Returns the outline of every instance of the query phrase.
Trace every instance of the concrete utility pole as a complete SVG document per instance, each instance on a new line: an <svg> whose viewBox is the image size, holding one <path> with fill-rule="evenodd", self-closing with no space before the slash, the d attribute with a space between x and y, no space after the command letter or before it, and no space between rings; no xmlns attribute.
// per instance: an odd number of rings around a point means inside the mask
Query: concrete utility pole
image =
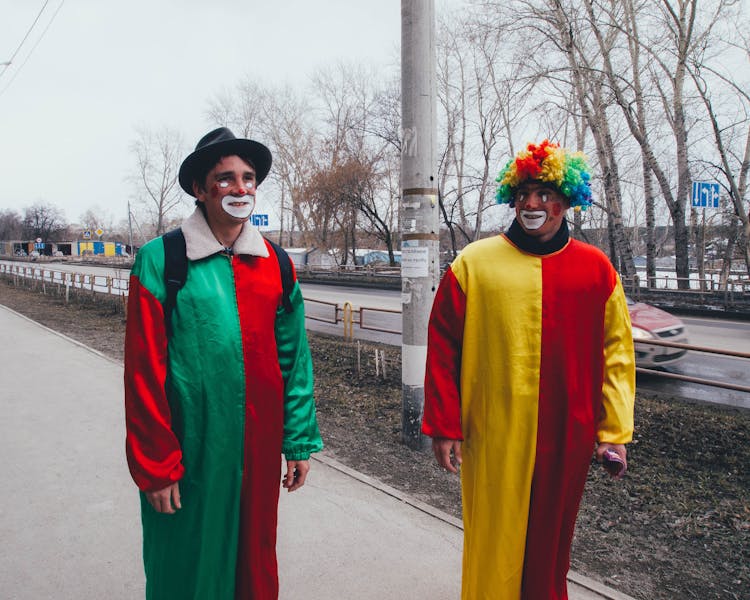
<svg viewBox="0 0 750 600"><path fill-rule="evenodd" d="M424 402L424 382L429 314L439 280L439 231L436 148L436 101L434 0L402 0L402 137L401 182L402 193L400 217L402 248L402 441L413 449L422 447L425 441L421 431Z"/></svg>
<svg viewBox="0 0 750 600"><path fill-rule="evenodd" d="M132 214L130 205L130 201L128 199L128 218L129 240L129 253L131 257L134 257L135 255L133 244L132 220Z"/></svg>

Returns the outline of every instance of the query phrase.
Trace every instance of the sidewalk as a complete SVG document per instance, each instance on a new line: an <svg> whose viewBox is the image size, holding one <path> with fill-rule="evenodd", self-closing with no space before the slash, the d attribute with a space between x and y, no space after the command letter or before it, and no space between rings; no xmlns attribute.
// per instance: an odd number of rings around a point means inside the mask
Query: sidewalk
<svg viewBox="0 0 750 600"><path fill-rule="evenodd" d="M121 364L0 306L0 359L2 383L0 398L4 418L0 420L0 479L4 484L0 493L0 589L7 600L80 599L134 600L143 597L144 582L141 564L139 502L125 465ZM459 599L462 534L459 521L323 456L313 462L307 485L295 494L281 493L278 543L282 600L353 600L418 598ZM622 599L626 597L571 573L570 600Z"/></svg>

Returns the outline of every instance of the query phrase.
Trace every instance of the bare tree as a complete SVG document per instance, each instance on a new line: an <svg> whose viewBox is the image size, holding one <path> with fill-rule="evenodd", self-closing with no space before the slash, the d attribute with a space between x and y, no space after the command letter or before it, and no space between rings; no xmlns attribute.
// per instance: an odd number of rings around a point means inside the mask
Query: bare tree
<svg viewBox="0 0 750 600"><path fill-rule="evenodd" d="M473 238L469 230L465 203L464 180L464 171L466 164L467 122L468 113L467 104L467 69L463 39L455 25L454 18L445 18L440 21L439 33L437 41L437 80L438 102L443 112L444 126L444 149L441 154L439 170L439 203L444 222L450 233L453 258L457 255L457 251ZM456 230L460 231L462 238L460 246L456 236Z"/></svg>
<svg viewBox="0 0 750 600"><path fill-rule="evenodd" d="M307 185L302 188L301 193L304 205L299 208L309 215L310 232L309 245L326 251L336 248L343 243L344 247L343 255L343 261L348 254L349 246L349 232L352 226L351 207L344 206L346 191L342 188L347 185L347 174L339 168L325 168L311 173Z"/></svg>
<svg viewBox="0 0 750 600"><path fill-rule="evenodd" d="M274 165L261 191L264 195L278 193L281 199L278 214L281 226L279 243L283 243L283 234L285 229L289 231L289 243L293 243L292 234L295 230L301 231L303 245L311 247L315 245L310 215L306 213L303 192L307 176L318 168L318 150L316 146L318 133L311 123L312 107L307 96L288 85L281 87L269 86L257 81L248 79L237 85L234 89L225 91L211 100L207 111L209 116L216 124L229 127L237 134L256 139L269 146L273 155Z"/></svg>
<svg viewBox="0 0 750 600"><path fill-rule="evenodd" d="M62 212L58 207L46 202L40 201L24 209L24 214L21 234L24 239L40 239L44 242L60 241L67 232L68 225Z"/></svg>
<svg viewBox="0 0 750 600"><path fill-rule="evenodd" d="M372 83L375 78L374 73L359 65L340 62L328 68L318 70L312 78L313 97L319 100L324 132L322 142L331 164L338 164L351 157L362 158L366 152L368 123L377 95L377 88Z"/></svg>
<svg viewBox="0 0 750 600"><path fill-rule="evenodd" d="M111 238L114 231L113 218L111 214L99 206L92 206L79 216L79 223L85 230L94 231L100 228L103 232L101 238Z"/></svg>
<svg viewBox="0 0 750 600"><path fill-rule="evenodd" d="M746 271L750 277L750 252L747 235L742 235L743 231L750 231L750 224L744 202L748 191L748 176L750 172L750 93L733 81L730 76L707 64L694 62L688 69L704 105L713 136L718 161L711 169L723 179L736 219L732 219L729 226L720 282L722 287L726 287L732 261L735 245L739 244L744 259ZM733 109L728 110L724 125L720 124L721 117L713 101L715 95L726 96L728 91L731 95ZM714 94L709 87L707 77L711 75L718 93ZM697 254L701 271L703 267L703 243ZM705 237L705 223L701 234ZM750 58L750 52L746 52L746 58Z"/></svg>
<svg viewBox="0 0 750 600"><path fill-rule="evenodd" d="M381 82L371 70L355 65L340 63L331 68L319 71L313 79L314 95L319 98L324 128L322 135L321 159L328 163L327 171L336 175L339 185L338 192L331 190L328 196L338 198L340 208L337 214L346 219L341 223L342 231L357 223L366 224L369 233L385 245L390 257L391 264L395 264L394 249L399 197L398 174L400 166L400 140L394 115L388 112L397 104L398 94L392 81ZM345 245L354 251L356 242L353 231Z"/></svg>
<svg viewBox="0 0 750 600"><path fill-rule="evenodd" d="M140 126L136 131L137 138L131 143L131 149L135 156L135 167L130 179L133 186L136 202L145 209L155 236L162 235L170 223L170 217L175 216L179 209L190 205L190 199L180 188L178 180L179 167L185 155L184 145L181 135L174 130L164 127L155 132Z"/></svg>
<svg viewBox="0 0 750 600"><path fill-rule="evenodd" d="M342 254L343 261L346 265L346 255L348 251L354 256L357 244L355 232L357 225L364 225L367 232L373 237L381 241L386 247L391 265L396 265L394 249L395 237L394 225L397 206L392 197L392 190L382 181L382 173L376 170L375 165L362 163L353 159L330 169L327 173L316 174L308 196L333 208L334 219L340 231L344 250ZM388 171L388 176L394 171Z"/></svg>
<svg viewBox="0 0 750 600"><path fill-rule="evenodd" d="M622 20L627 39L627 45L630 57L630 70L632 82L633 98L633 104L639 131L647 131L649 126L647 119L648 113L644 96L644 92L642 72L642 55L640 30L637 16L643 1L623 0L624 16ZM654 189L652 172L645 153L641 151L641 167L643 183L643 201L645 209L646 265L647 286L651 288L656 286L656 271L655 204L656 194Z"/></svg>
<svg viewBox="0 0 750 600"><path fill-rule="evenodd" d="M685 216L685 206L691 179L688 160L688 125L686 116L685 87L688 62L701 47L715 21L709 21L701 32L696 29L698 6L697 0L662 0L658 4L654 3L655 11L652 17L651 37L647 40L639 38L632 41L651 54L651 91L658 93L665 120L671 128L673 154L664 151L657 153L654 142L648 129L644 129L644 121L637 118L632 107L632 100L629 96L630 84L621 77L613 65L608 54L604 55L603 65L616 101L634 138L640 145L648 172L653 173L671 215L674 228L676 267L679 287L685 289L689 287L688 231ZM673 160L676 165L676 191L673 187L668 172ZM592 0L585 0L588 11L593 20ZM600 37L602 32L596 26L593 31Z"/></svg>
<svg viewBox="0 0 750 600"><path fill-rule="evenodd" d="M383 241L389 254L390 265L395 265L395 251L400 243L399 220L399 203L401 196L400 173L401 165L400 104L400 82L395 76L389 80L385 80L382 86L376 90L375 97L365 131L374 150L370 155L376 171L377 183L373 192L371 205L360 209L366 219L371 225L379 238Z"/></svg>
<svg viewBox="0 0 750 600"><path fill-rule="evenodd" d="M731 267L735 246L739 245L748 274L750 276L750 252L748 248L747 235L742 235L743 230L746 232L750 231L750 224L748 220L748 215L743 202L747 192L747 185L748 165L750 165L750 128L748 128L744 153L740 161L739 169L735 170L730 163L733 157L726 147L722 137L722 131L719 127L717 116L713 113L710 101L706 98L706 105L709 112L716 137L717 150L720 158L720 164L714 165L714 170L721 174L724 180L723 186L731 200L733 209L731 223L728 229L726 238L727 242L724 253L720 285L725 288ZM696 253L699 257L699 266L702 272L703 262L703 243ZM702 227L702 234L705 235L705 210L703 214L704 223Z"/></svg>
<svg viewBox="0 0 750 600"><path fill-rule="evenodd" d="M515 125L524 121L527 108L526 98L533 84L531 79L522 76L522 62L515 52L508 51L507 37L513 29L510 20L490 18L491 12L484 13L471 11L446 17L441 23L438 45L438 97L445 121L444 144L439 172L440 207L443 219L450 232L453 255L463 245L480 237L485 227L485 212L494 205L494 181L500 158L513 153Z"/></svg>
<svg viewBox="0 0 750 600"><path fill-rule="evenodd" d="M580 3L563 2L559 0L545 0L534 2L518 2L513 4L523 17L520 36L524 37L526 53L523 69L529 81L534 82L539 91L539 97L534 100L539 119L544 120L548 135L555 133L563 144L584 151L587 132L591 133L594 144L596 164L601 172L604 202L595 205L606 212L610 259L624 275L630 277L635 276L635 268L629 239L625 232L622 216L622 197L617 150L617 130L608 114L611 103L608 83L599 63L603 54L609 52L618 39L616 30L610 28L598 46L590 34L587 15ZM582 237L581 216L574 212L575 233Z"/></svg>
<svg viewBox="0 0 750 600"><path fill-rule="evenodd" d="M723 24L734 24L739 36L744 35L741 4L734 0L705 0L700 4L695 0L582 0L512 0L500 3L496 0L471 3L481 11L485 24L503 32L505 56L522 47L525 61L514 78L535 83L525 100L537 110L539 128L555 131L564 134L569 122L576 130L576 146L583 148L584 134L588 129L594 142L596 166L601 175L610 234L610 253L625 275L633 272L631 237L625 229L622 185L635 186L632 171L640 171L640 193L630 195L645 204L647 272L650 284L654 284L656 255L661 244L656 234L656 221L660 211L656 201L662 197L673 228L660 227L659 232L672 231L680 287L689 287L689 231L686 219L686 204L696 155L704 155L709 137L717 141L716 131L709 118L701 117L699 101L706 103L699 88L696 96L691 87L691 65L698 65L705 77L708 56L727 32L718 28ZM738 183L735 191L727 179L726 187L734 204L745 202L739 185L743 152L735 120L718 121L728 151L725 155ZM634 143L641 153L640 168L628 163L627 171L623 175L623 158L629 157ZM717 90L715 76L704 88L715 105ZM510 138L525 127L533 129L533 123L515 121ZM729 171L718 150L714 170ZM504 15L511 15L515 27L503 29ZM741 231L743 210L736 210ZM576 98L577 106L570 105L564 98ZM586 218L593 223L595 211L589 211ZM746 38L743 49L748 56ZM623 136L623 124L629 136Z"/></svg>
<svg viewBox="0 0 750 600"><path fill-rule="evenodd" d="M259 84L252 78L248 76L237 84L234 90L225 90L215 95L209 102L207 113L210 119L216 123L229 128L240 137L255 139L265 134L266 130L263 120L264 108L269 100L269 90Z"/></svg>
<svg viewBox="0 0 750 600"><path fill-rule="evenodd" d="M622 215L622 197L619 168L611 122L607 114L610 102L604 74L607 70L607 64L612 65L611 57L613 49L619 38L618 29L610 27L604 33L599 27L597 17L594 13L590 0L585 0L585 4L590 26L594 33L605 68L594 65L581 46L574 43L572 39L568 40L569 48L577 48L578 54L571 67L581 81L580 98L589 100L589 104L581 102L589 126L592 132L602 172L610 235L612 261L625 277L632 278L636 274L631 246L624 230ZM618 19L623 18L620 11L606 15Z"/></svg>
<svg viewBox="0 0 750 600"><path fill-rule="evenodd" d="M23 224L21 216L13 210L5 209L0 211L0 240L7 241L18 239L21 237L23 229Z"/></svg>
<svg viewBox="0 0 750 600"><path fill-rule="evenodd" d="M476 214L473 224L473 240L478 239L482 234L485 210L494 205L496 166L496 147L503 139L503 134L507 132L507 123L503 120L507 115L507 96L510 85L504 74L496 67L502 55L502 37L498 32L483 28L472 28L473 32L469 35L472 51L471 60L473 83L471 98L474 106L474 117L472 124L476 131L478 143L477 154L481 159L474 175L474 186L476 190Z"/></svg>

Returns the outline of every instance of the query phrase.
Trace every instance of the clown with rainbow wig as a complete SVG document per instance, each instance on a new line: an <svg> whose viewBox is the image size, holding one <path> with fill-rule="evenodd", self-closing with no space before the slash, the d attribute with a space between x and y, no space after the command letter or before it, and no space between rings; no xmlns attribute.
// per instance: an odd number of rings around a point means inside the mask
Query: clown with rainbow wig
<svg viewBox="0 0 750 600"><path fill-rule="evenodd" d="M522 182L536 180L551 184L567 198L570 206L584 210L591 205L590 171L585 155L581 152L572 153L545 139L541 144L530 144L506 164L499 174L496 180L499 184L497 189L496 198L498 203L507 203L513 208L515 203L514 192Z"/></svg>
<svg viewBox="0 0 750 600"><path fill-rule="evenodd" d="M568 209L584 210L592 204L591 173L584 155L547 141L529 145L504 165L498 176L497 201L515 210L515 219L505 233L469 244L449 267L438 288L429 322L423 432L432 438L433 451L440 466L461 475L463 501L464 541L462 584L462 599L551 600L567 598L566 578L576 517L592 457L621 465L612 475L621 478L627 466L626 444L632 440L635 379L634 349L625 295L617 273L601 250L570 237L565 217Z"/></svg>

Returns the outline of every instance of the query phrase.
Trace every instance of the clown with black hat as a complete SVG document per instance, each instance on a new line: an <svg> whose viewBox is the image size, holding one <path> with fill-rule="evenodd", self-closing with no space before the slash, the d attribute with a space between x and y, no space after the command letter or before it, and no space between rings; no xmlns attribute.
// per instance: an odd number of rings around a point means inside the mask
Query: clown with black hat
<svg viewBox="0 0 750 600"><path fill-rule="evenodd" d="M591 174L585 156L547 141L529 145L506 163L498 176L497 201L514 209L516 218L505 233L469 244L451 265L439 285L429 323L423 430L431 438L437 462L451 472L461 471L465 539L461 598L526 599L567 599L566 577L576 516L594 447L599 460L611 455L620 466L615 476L622 477L626 464L626 443L632 440L635 375L634 351L626 298L617 273L601 250L571 238L565 218L568 208L585 209L591 204Z"/></svg>
<svg viewBox="0 0 750 600"><path fill-rule="evenodd" d="M130 279L125 357L126 450L130 472L141 493L146 595L148 599L203 598L230 600L237 598L277 598L278 582L275 544L282 452L287 460L283 487L292 492L304 485L311 453L323 449L315 415L311 358L306 337L303 299L290 261L280 248L274 248L250 222L257 188L270 173L272 154L261 142L236 138L229 129L221 127L204 136L179 169L179 184L196 199L197 208L180 229L148 242L137 255ZM282 284L282 259L290 271L288 296ZM173 263L184 264L185 276L175 281Z"/></svg>

